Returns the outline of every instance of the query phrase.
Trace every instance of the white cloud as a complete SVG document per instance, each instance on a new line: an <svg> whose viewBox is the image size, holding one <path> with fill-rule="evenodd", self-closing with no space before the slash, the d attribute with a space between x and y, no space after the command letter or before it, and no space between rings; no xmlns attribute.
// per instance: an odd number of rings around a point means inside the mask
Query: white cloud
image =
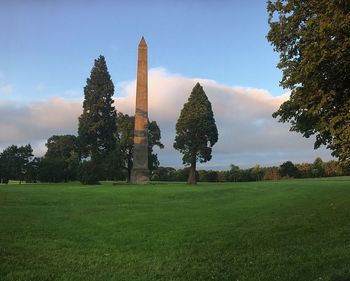
<svg viewBox="0 0 350 281"><path fill-rule="evenodd" d="M36 149L35 151L37 155L42 155L44 150L44 143L47 138L55 134L75 134L77 130L78 121L77 119L82 110L81 100L71 100L55 97L50 99L42 101L35 101L29 104L23 105L19 105L12 101L0 101L0 147L2 149L11 144L16 144L21 145L31 143Z"/></svg>
<svg viewBox="0 0 350 281"><path fill-rule="evenodd" d="M149 76L149 114L150 120L156 120L162 131L162 141L166 148L157 152L162 165L181 167L181 154L172 148L175 135L175 125L181 110L196 82L200 82L211 102L219 133L219 141L214 147L212 160L202 166L215 169L226 168L232 163L245 167L259 163L264 165L279 164L287 160L295 162L312 162L317 155L325 159L330 159L330 153L324 149L313 151L313 140L303 138L300 134L289 132L288 124L280 124L270 116L283 101L288 98L288 94L274 97L266 91L261 89L237 87L229 87L211 80L187 78L180 75L172 74L161 68L151 69ZM9 101L0 103L0 131L5 133L0 134L0 149L12 143L21 144L30 142L38 154L43 154L45 140L53 134L73 134L77 133L78 117L82 111L82 101L77 99L52 98L44 101L36 101L24 106L17 106ZM121 82L117 87L117 92L121 93L116 99L117 110L125 113L134 114L136 81Z"/></svg>
<svg viewBox="0 0 350 281"><path fill-rule="evenodd" d="M219 141L214 147L212 161L201 165L205 167L222 168L227 167L231 163L246 166L257 164L279 164L287 160L291 160L295 162L313 161L315 157L320 156L326 159L330 159L330 153L324 149L313 150L313 139L306 139L297 133L289 132L289 125L278 123L271 115L279 106L282 102L288 99L289 93L274 97L264 89L225 86L212 80L196 78L187 78L180 75L172 74L161 68L150 70L149 77L149 114L150 120L156 120L161 128L162 136L162 141L165 145L165 149L158 152L162 165L181 166L181 155L176 151L172 147L175 136L175 125L183 105L187 100L194 85L198 82L202 85L212 105L219 133ZM135 93L136 83L133 81L123 85L122 91L123 97L117 99L118 110L133 115L135 100Z"/></svg>

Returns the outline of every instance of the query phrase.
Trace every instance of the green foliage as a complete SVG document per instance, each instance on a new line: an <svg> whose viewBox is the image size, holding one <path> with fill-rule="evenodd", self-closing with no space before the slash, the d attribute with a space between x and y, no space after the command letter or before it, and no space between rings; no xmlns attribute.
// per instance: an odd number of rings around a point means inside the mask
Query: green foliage
<svg viewBox="0 0 350 281"><path fill-rule="evenodd" d="M118 148L120 152L122 168L126 171L127 175L126 176L127 182L130 182L132 166L133 164L133 152L134 142L133 137L134 139L134 116L130 116L127 114L123 114L122 112L118 112L117 118L118 134Z"/></svg>
<svg viewBox="0 0 350 281"><path fill-rule="evenodd" d="M108 153L103 159L102 163L100 163L100 166L102 170L102 172L100 176L100 179L109 180L121 180L125 179L122 168L122 155L121 157L120 152L118 149L118 142L117 145L116 149Z"/></svg>
<svg viewBox="0 0 350 281"><path fill-rule="evenodd" d="M344 281L350 278L349 236L350 230L349 218L350 178L340 180L308 180L269 182L202 184L194 187L178 183L171 183L143 186L103 184L87 188L79 184L34 184L2 186L0 190L0 280L5 281L69 281L157 281L161 280L186 281L229 281L238 280L261 281Z"/></svg>
<svg viewBox="0 0 350 281"><path fill-rule="evenodd" d="M94 174L89 177L103 178L110 173L103 165L104 161L116 148L117 140L116 111L113 105L114 86L107 68L104 56L100 56L95 62L91 72L90 78L87 79L87 84L84 89L83 113L79 118L79 126L78 131L81 155L86 159L90 159L94 163L89 167L90 164L83 164L80 170L80 177L84 183L89 181L84 179L90 176L84 173L93 166Z"/></svg>
<svg viewBox="0 0 350 281"><path fill-rule="evenodd" d="M79 145L77 137L73 135L54 135L48 139L46 144L47 148L47 151L41 163L41 180L49 182L70 181L77 179L77 175L78 167L80 162L79 151Z"/></svg>
<svg viewBox="0 0 350 281"><path fill-rule="evenodd" d="M250 173L252 178L254 179L252 180L258 181L262 180L264 176L264 169L259 165L255 165L254 167L250 169Z"/></svg>
<svg viewBox="0 0 350 281"><path fill-rule="evenodd" d="M39 180L42 182L61 182L66 181L66 174L65 172L66 168L66 164L63 158L42 158L39 164Z"/></svg>
<svg viewBox="0 0 350 281"><path fill-rule="evenodd" d="M72 153L78 153L79 149L78 141L76 136L72 135L53 135L48 139L46 144L47 150L46 155L45 153L45 158L56 158L67 159L71 157Z"/></svg>
<svg viewBox="0 0 350 281"><path fill-rule="evenodd" d="M321 177L325 176L325 174L324 163L320 157L316 158L312 166L312 173L314 177Z"/></svg>
<svg viewBox="0 0 350 281"><path fill-rule="evenodd" d="M32 148L30 144L23 146L12 145L6 148L0 155L0 161L1 165L0 174L1 182L7 183L9 179L24 181L27 175L30 168L30 163L33 159L33 152Z"/></svg>
<svg viewBox="0 0 350 281"><path fill-rule="evenodd" d="M176 169L172 167L158 167L157 169L152 172L151 180L154 181L175 181L176 179Z"/></svg>
<svg viewBox="0 0 350 281"><path fill-rule="evenodd" d="M218 141L218 133L213 114L211 104L206 95L201 85L198 82L193 89L187 102L181 111L180 116L176 124L176 135L174 144L174 148L180 151L183 155L182 159L184 164L191 164L191 169L190 174L187 182L192 184L196 183L195 177L196 163L198 160L202 163L210 160L212 156L211 154L213 145Z"/></svg>
<svg viewBox="0 0 350 281"><path fill-rule="evenodd" d="M83 157L87 158L89 157L97 163L103 159L107 154L115 149L117 140L116 135L116 111L113 105L113 101L112 97L114 93L114 86L107 68L104 56L100 56L95 62L91 72L90 78L87 79L87 84L84 89L83 113L79 118L79 125L78 132L79 136L80 148Z"/></svg>
<svg viewBox="0 0 350 281"><path fill-rule="evenodd" d="M196 180L203 182L246 182L268 180L279 180L285 177L302 178L327 177L331 177L350 176L350 166L345 166L341 163L334 160L323 162L321 158L316 158L314 163L293 164L291 161L287 161L279 167L274 166L268 167L263 167L259 165L255 165L254 167L243 169L235 165L231 164L229 170L223 171L201 170L196 173ZM181 169L175 170L174 168L164 167L160 167L153 172L152 180L157 181L178 181L182 182L187 180L190 172L190 168Z"/></svg>
<svg viewBox="0 0 350 281"><path fill-rule="evenodd" d="M281 122L290 122L292 131L301 132L306 138L316 134L315 148L325 145L332 150L332 154L344 162L350 162L350 53L350 6L348 0L327 0L315 1L291 0L287 1L281 0L268 1L269 18L270 30L267 37L276 51L280 53L280 61L278 66L283 72L283 77L281 83L283 87L292 89L290 99L282 104L278 111L273 114L274 117L279 117Z"/></svg>
<svg viewBox="0 0 350 281"><path fill-rule="evenodd" d="M161 138L161 132L156 121L150 121L148 127L148 154L149 168L151 172L157 168L158 168L159 164L160 164L156 153L154 153L153 149L156 145L157 146L161 149L165 148L164 147L160 140Z"/></svg>
<svg viewBox="0 0 350 281"><path fill-rule="evenodd" d="M99 184L100 174L100 168L95 161L84 161L80 164L79 169L79 179L82 184L87 185L94 185Z"/></svg>
<svg viewBox="0 0 350 281"><path fill-rule="evenodd" d="M188 167L186 167L182 169L178 169L176 172L176 174L175 181L184 182L186 182L188 180L190 173L190 168ZM199 176L198 171L196 171L196 180L198 180Z"/></svg>
<svg viewBox="0 0 350 281"><path fill-rule="evenodd" d="M122 158L122 164L123 168L127 171L127 181L130 182L131 172L133 164L134 133L134 124L135 120L134 116L128 116L130 115L118 112L117 119L118 132L119 140L119 148L120 154ZM161 136L160 129L156 121L150 121L148 128L148 151L149 169L152 171L156 169L159 165L157 154L153 152L154 145L162 149L165 146L160 142Z"/></svg>
<svg viewBox="0 0 350 281"><path fill-rule="evenodd" d="M281 166L280 164L280 169L279 171L281 176L284 177L294 177L294 178L299 176L299 172L297 167L290 161L286 161L288 162L284 162Z"/></svg>
<svg viewBox="0 0 350 281"><path fill-rule="evenodd" d="M204 170L199 170L198 173L198 181L201 182L217 182L219 181L218 174L220 172L211 170L208 171Z"/></svg>
<svg viewBox="0 0 350 281"><path fill-rule="evenodd" d="M237 166L233 164L231 164L228 173L227 177L228 181L240 181L242 177L242 173L241 169Z"/></svg>

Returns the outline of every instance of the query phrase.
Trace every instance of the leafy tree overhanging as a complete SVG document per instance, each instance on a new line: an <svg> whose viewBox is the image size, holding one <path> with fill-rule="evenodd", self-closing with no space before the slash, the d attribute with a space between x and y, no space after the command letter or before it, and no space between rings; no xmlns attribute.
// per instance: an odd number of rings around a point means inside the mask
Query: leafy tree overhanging
<svg viewBox="0 0 350 281"><path fill-rule="evenodd" d="M283 72L283 77L280 84L284 87L292 90L289 100L283 103L272 117L279 117L281 122L291 122L291 131L296 131L302 133L304 137L316 136L315 148L325 145L332 150L332 154L345 163L350 163L350 48L350 6L348 0L313 0L309 1L299 0L278 0L276 1L268 1L268 6L270 30L267 37L276 51L280 53L280 61L278 66Z"/></svg>

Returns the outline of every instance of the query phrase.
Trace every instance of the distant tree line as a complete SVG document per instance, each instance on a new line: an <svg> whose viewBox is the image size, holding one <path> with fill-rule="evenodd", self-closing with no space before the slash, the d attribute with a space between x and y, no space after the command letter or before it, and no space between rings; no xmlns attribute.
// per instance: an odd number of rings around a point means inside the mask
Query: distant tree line
<svg viewBox="0 0 350 281"><path fill-rule="evenodd" d="M115 148L99 163L99 171L95 171L96 174L90 175L91 167L88 165L93 165L92 160L82 160L82 153L80 149L79 137L72 135L54 135L49 138L46 143L47 151L43 157L34 157L32 148L30 144L23 146L12 145L0 152L0 183L8 183L9 179L14 180L30 182L65 182L78 180L89 183L90 178L98 180L125 180L129 183L133 160L134 116L130 116L119 112L117 116L118 131ZM160 142L161 134L156 121L150 121L148 129L148 135L149 167L151 171L155 170L159 165L158 155L153 151L155 146L162 148L165 146Z"/></svg>
<svg viewBox="0 0 350 281"><path fill-rule="evenodd" d="M49 138L46 143L47 151L43 157L34 157L32 148L30 144L23 146L12 145L3 150L0 154L0 183L8 183L9 179L24 182L64 182L80 180L82 163L80 159L79 153L78 137L71 135L66 135L58 136L56 135ZM312 178L342 176L350 176L350 166L345 166L341 162L333 160L329 161L324 161L320 158L316 158L313 163L309 163L295 164L290 161L285 162L279 166L263 167L259 165L246 169L242 169L235 165L231 164L229 169L225 171L205 170L199 170L195 172L196 181L203 182L241 182L284 179L295 178ZM130 129L124 132L124 141L119 143L119 151L116 155L116 159L122 159L122 162L118 162L119 167L112 172L107 172L99 180L123 180L128 181L132 164L132 148L131 141L133 136L131 132L133 127L129 125ZM184 182L188 181L191 168L176 169L171 167L159 167L159 162L156 154L152 154L152 150L149 148L149 154L154 156L150 158L151 176L151 181L175 181ZM152 129L150 125L150 130L155 130L149 136L155 144L161 146L158 137L154 137L160 131ZM132 124L133 117L119 113L119 117L128 118ZM106 162L113 166L113 159L106 159ZM129 135L128 139L125 135Z"/></svg>
<svg viewBox="0 0 350 281"><path fill-rule="evenodd" d="M320 158L316 158L313 163L294 164L290 161L284 162L281 166L264 167L257 165L253 167L245 169L242 169L235 165L230 165L230 169L225 171L203 170L198 170L196 173L196 179L200 182L243 182L269 180L275 180L295 178L316 178L323 177L346 176L350 176L350 166L345 166L337 161L333 160L325 162ZM159 168L153 171L151 179L154 181L186 181L190 172L190 168L178 169L170 167L157 167Z"/></svg>
<svg viewBox="0 0 350 281"><path fill-rule="evenodd" d="M98 174L90 175L87 166L92 164L92 160L86 160L82 161L82 153L80 149L79 137L72 135L54 135L49 138L46 143L47 151L43 157L34 157L32 148L30 144L23 146L12 145L0 152L0 183L8 183L9 180L17 180L21 182L65 182L78 180L83 181L88 180L92 177L98 180L124 180L129 181L133 162L133 141L134 117L119 112L116 118L119 125L118 136L116 140L116 146L112 152L101 161ZM153 152L154 145L163 148L163 144L160 141L160 130L156 122L152 121L149 126L149 166L151 171L155 170L159 165L157 154Z"/></svg>

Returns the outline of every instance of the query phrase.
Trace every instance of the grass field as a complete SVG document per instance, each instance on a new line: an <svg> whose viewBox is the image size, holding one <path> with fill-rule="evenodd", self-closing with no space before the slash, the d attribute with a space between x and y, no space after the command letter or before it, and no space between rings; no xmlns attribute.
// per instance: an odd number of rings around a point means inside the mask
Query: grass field
<svg viewBox="0 0 350 281"><path fill-rule="evenodd" d="M33 184L0 186L0 280L38 281L43 280L97 280L106 281L113 280L138 281L161 280L211 280L270 281L274 280L319 281L341 281L350 280L350 177L337 180L303 180L249 183L200 184L194 187L181 184L159 184L144 186L113 185L107 183L100 186L84 186L77 184Z"/></svg>

